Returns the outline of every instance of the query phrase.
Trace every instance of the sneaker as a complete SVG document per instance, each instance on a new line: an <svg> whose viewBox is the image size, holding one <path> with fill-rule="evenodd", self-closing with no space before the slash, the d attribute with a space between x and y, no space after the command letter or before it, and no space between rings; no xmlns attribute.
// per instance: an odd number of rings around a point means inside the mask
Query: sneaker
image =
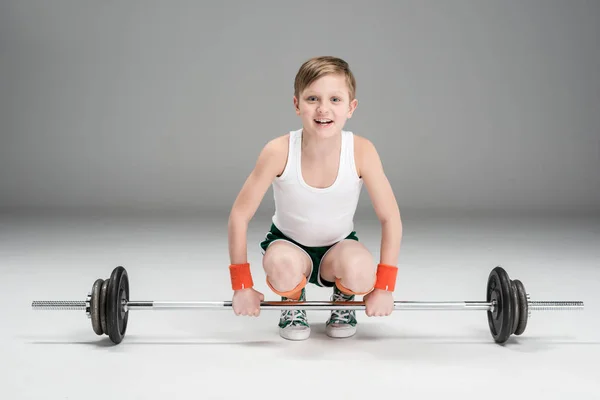
<svg viewBox="0 0 600 400"><path fill-rule="evenodd" d="M356 326L357 322L355 312L355 310L332 310L329 318L326 323L326 333L329 337L338 338L345 338L353 336L356 332ZM349 295L342 293L335 285L331 301L338 302L353 301L356 295Z"/></svg>
<svg viewBox="0 0 600 400"><path fill-rule="evenodd" d="M279 325L280 336L289 340L306 340L310 335L311 330L307 318L306 310L289 309L291 310L282 310ZM302 288L301 295L298 300L282 297L282 301L306 301L305 292L305 288Z"/></svg>

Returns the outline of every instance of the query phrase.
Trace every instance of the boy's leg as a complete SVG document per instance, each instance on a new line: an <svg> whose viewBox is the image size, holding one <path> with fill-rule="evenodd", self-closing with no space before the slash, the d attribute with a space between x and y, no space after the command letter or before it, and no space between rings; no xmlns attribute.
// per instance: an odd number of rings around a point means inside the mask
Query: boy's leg
<svg viewBox="0 0 600 400"><path fill-rule="evenodd" d="M331 247L323 257L319 269L321 281L333 287L332 301L353 301L356 294L364 295L370 292L374 286L376 278L376 266L373 257L366 247L356 240L346 239ZM332 337L348 337L354 335L356 331L356 315L354 310L333 310L326 324L326 333Z"/></svg>
<svg viewBox="0 0 600 400"><path fill-rule="evenodd" d="M296 245L283 239L277 239L267 245L263 259L263 267L265 271L267 284L271 290L282 297L282 301L305 301L305 286L312 269L312 261L306 252ZM304 340L310 336L310 329L305 310L282 310L279 325L281 337L291 340Z"/></svg>

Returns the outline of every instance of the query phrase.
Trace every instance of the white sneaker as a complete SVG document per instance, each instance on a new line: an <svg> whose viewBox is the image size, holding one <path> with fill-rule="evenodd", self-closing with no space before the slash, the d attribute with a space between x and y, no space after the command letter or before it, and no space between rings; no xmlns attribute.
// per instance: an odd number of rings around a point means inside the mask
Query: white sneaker
<svg viewBox="0 0 600 400"><path fill-rule="evenodd" d="M355 310L332 310L329 318L326 323L326 333L329 337L336 338L345 338L353 336L356 332L356 328L357 322L355 314ZM347 295L343 293L334 285L334 291L331 300L335 302L338 301L344 302L345 301L353 301L355 297L354 295Z"/></svg>
<svg viewBox="0 0 600 400"><path fill-rule="evenodd" d="M305 340L309 338L311 331L310 326L307 320L307 315L305 310L299 310L291 309L289 310L282 310L279 325L280 336L288 340ZM295 300L282 297L282 301L305 301L305 289L303 288L299 299Z"/></svg>

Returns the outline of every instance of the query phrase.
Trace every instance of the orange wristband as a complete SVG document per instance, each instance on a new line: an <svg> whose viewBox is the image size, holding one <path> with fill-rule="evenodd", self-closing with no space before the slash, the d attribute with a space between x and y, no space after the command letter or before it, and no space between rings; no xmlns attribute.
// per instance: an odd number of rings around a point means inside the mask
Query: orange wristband
<svg viewBox="0 0 600 400"><path fill-rule="evenodd" d="M375 288L378 289L393 292L395 289L396 280L398 268L395 266L380 263L377 268Z"/></svg>
<svg viewBox="0 0 600 400"><path fill-rule="evenodd" d="M231 264L229 267L232 286L232 290L238 290L253 287L253 282L250 269L250 263L244 263L242 264Z"/></svg>

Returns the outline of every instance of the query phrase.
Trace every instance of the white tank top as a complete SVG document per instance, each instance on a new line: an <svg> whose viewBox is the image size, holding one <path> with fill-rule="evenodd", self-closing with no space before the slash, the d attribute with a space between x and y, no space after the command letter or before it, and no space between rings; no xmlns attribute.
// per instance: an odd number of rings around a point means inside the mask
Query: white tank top
<svg viewBox="0 0 600 400"><path fill-rule="evenodd" d="M343 239L353 231L354 225L353 221L363 182L356 172L354 156L354 140L352 132L342 131L342 137L339 167L336 179L332 185L326 188L318 188L310 186L305 182L302 175L301 162L302 129L290 132L289 138L288 159L284 170L280 176L275 178L272 184L275 203L275 213L271 220L277 228L285 235L308 247L331 245Z"/></svg>

